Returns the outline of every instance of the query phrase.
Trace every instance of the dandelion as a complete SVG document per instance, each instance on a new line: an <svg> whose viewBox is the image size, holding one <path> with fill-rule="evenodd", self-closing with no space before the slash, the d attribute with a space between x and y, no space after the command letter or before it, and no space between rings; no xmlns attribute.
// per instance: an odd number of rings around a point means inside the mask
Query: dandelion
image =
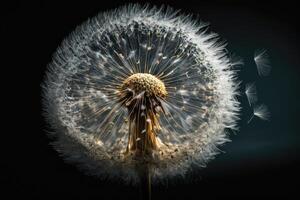
<svg viewBox="0 0 300 200"><path fill-rule="evenodd" d="M236 98L238 88L233 67L237 64L228 57L223 43L218 43L217 34L206 32L206 24L194 22L190 16L180 14L170 8L143 7L138 5L129 5L116 10L99 14L76 29L62 44L57 50L49 67L44 85L44 106L47 118L55 130L53 146L70 162L75 163L86 172L97 176L116 177L128 181L137 181L141 167L146 165L153 182L176 175L183 175L192 164L202 167L218 153L218 146L228 141L227 128L235 130L238 117L239 103Z"/></svg>
<svg viewBox="0 0 300 200"><path fill-rule="evenodd" d="M266 50L262 49L258 50L256 50L254 54L254 60L256 64L259 76L266 76L270 74L271 68L268 54L267 54Z"/></svg>
<svg viewBox="0 0 300 200"><path fill-rule="evenodd" d="M254 107L252 116L251 117L248 121L249 124L252 120L254 116L255 116L263 120L269 120L270 116L270 112L269 112L267 107L264 104L257 106Z"/></svg>
<svg viewBox="0 0 300 200"><path fill-rule="evenodd" d="M257 95L255 83L247 83L245 87L245 92L249 105L251 106L256 103L257 99Z"/></svg>

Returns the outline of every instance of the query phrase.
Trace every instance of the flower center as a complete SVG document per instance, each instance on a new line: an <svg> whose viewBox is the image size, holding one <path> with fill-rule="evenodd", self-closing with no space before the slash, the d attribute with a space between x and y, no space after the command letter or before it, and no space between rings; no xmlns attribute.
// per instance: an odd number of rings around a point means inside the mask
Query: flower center
<svg viewBox="0 0 300 200"><path fill-rule="evenodd" d="M126 152L142 160L152 157L154 152L158 150L160 146L160 142L157 138L157 134L161 128L159 124L159 113L165 112L161 101L165 99L168 94L165 87L164 83L156 77L150 74L146 73L136 73L127 78L123 83L121 87L120 94L120 101L122 105L127 107L128 112L129 130L128 144Z"/></svg>
<svg viewBox="0 0 300 200"><path fill-rule="evenodd" d="M167 96L167 92L164 83L153 75L146 73L136 73L127 78L123 83L122 89L130 89L137 93L145 92L145 96L151 97L155 96L157 97L164 98Z"/></svg>

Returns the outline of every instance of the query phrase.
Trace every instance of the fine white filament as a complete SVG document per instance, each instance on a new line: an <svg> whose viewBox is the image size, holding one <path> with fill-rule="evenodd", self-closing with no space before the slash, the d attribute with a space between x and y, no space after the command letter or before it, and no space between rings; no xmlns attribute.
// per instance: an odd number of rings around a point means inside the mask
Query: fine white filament
<svg viewBox="0 0 300 200"><path fill-rule="evenodd" d="M262 104L263 105L255 106L253 109L253 114L249 120L248 123L250 123L255 115L257 117L260 119L265 120L269 120L270 118L270 113L266 105Z"/></svg>
<svg viewBox="0 0 300 200"><path fill-rule="evenodd" d="M245 93L248 100L248 102L250 106L254 105L257 101L257 93L255 83L247 83L245 87Z"/></svg>
<svg viewBox="0 0 300 200"><path fill-rule="evenodd" d="M267 54L266 50L262 49L258 50L256 50L254 54L254 60L256 64L259 76L266 76L270 74L271 68L268 54Z"/></svg>

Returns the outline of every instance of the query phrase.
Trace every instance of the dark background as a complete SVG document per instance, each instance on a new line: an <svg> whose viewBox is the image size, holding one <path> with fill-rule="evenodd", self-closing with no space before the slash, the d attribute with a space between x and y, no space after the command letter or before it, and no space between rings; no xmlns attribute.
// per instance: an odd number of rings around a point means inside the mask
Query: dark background
<svg viewBox="0 0 300 200"><path fill-rule="evenodd" d="M220 148L225 152L209 163L207 168L190 173L185 181L180 179L170 180L168 186L153 187L153 199L214 199L218 197L271 197L275 196L290 197L297 193L299 179L300 141L298 126L299 116L299 40L298 33L299 23L297 19L299 15L296 4L289 1L270 2L240 1L151 1L155 5L167 4L186 13L198 15L204 21L211 22L210 30L219 33L228 43L228 50L244 59L244 64L239 73L243 88L245 83L255 81L258 88L259 102L267 104L273 116L269 122L254 119L250 124L246 123L252 113L244 95L239 97L243 107L239 132L230 136L233 141ZM139 199L138 188L106 180L100 180L85 175L73 166L65 163L51 147L45 130L50 130L41 115L41 84L47 65L51 60L51 56L63 39L78 25L102 11L112 9L125 4L125 1L100 1L91 2L86 0L79 2L56 2L50 1L24 2L12 1L1 5L1 71L2 91L1 95L2 103L1 113L4 120L1 131L1 180L3 184L1 194L8 195L5 199L11 199L16 196L22 197L57 198L65 197L69 198L78 197L84 199L93 197L99 199ZM253 59L254 49L263 48L268 50L273 68L269 77L258 77Z"/></svg>

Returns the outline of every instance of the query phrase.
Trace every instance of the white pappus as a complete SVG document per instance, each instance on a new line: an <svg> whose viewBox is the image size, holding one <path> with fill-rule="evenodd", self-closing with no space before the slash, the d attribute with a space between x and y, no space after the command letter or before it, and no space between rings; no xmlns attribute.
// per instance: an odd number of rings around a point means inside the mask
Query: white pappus
<svg viewBox="0 0 300 200"><path fill-rule="evenodd" d="M266 50L264 49L258 49L260 50L256 50L254 54L254 60L256 64L258 73L261 76L266 76L270 74L271 68L270 64L269 57Z"/></svg>
<svg viewBox="0 0 300 200"><path fill-rule="evenodd" d="M126 106L130 106L134 102L139 102L137 109L131 109L139 113L138 117L147 117L147 112L154 112L156 117L147 118L147 127L154 125L151 131L155 131L158 149L151 159L153 171L151 175L154 181L177 175L183 175L193 164L202 167L218 153L219 146L229 140L228 133L225 129L236 129L240 106L236 98L239 86L234 68L240 62L230 59L223 43L219 41L217 34L207 32L207 24L194 20L188 15L181 15L176 11L168 7L150 7L135 4L121 7L115 10L102 13L81 25L67 38L63 42L54 55L44 82L44 105L45 115L55 131L53 145L61 154L68 161L76 164L87 173L100 176L121 178L126 181L135 181L137 177L134 158L128 154L128 140L128 133L132 122ZM155 88L164 88L164 97L157 96L158 92L154 91L155 99L144 105L144 101ZM131 141L139 143L144 140L142 135ZM255 116L263 116L259 110L255 111ZM140 92L144 86L146 93Z"/></svg>

